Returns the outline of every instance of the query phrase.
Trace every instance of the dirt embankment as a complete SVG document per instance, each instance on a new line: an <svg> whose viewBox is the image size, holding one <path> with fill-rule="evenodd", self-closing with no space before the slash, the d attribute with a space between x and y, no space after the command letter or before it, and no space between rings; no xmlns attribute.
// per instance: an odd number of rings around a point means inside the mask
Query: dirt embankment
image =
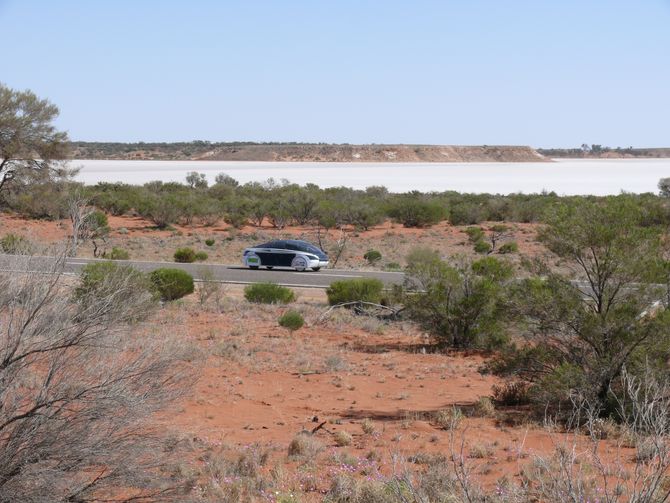
<svg viewBox="0 0 670 503"><path fill-rule="evenodd" d="M72 144L73 158L78 159L202 160L234 161L339 162L533 162L549 160L534 149L526 146L459 146L437 145L364 145L334 144L216 144L203 142L178 144L107 144L78 142Z"/></svg>

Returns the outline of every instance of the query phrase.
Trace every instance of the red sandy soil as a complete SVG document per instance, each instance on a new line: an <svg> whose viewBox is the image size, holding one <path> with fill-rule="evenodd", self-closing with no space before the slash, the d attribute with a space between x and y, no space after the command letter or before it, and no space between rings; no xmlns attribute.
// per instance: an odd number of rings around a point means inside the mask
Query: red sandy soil
<svg viewBox="0 0 670 503"><path fill-rule="evenodd" d="M568 438L530 421L520 425L506 426L502 417L466 417L454 435L435 423L437 411L459 407L467 413L480 397L488 397L498 378L480 373L487 356L476 353L430 353L430 339L409 324L359 327L348 318L317 324L318 315L326 309L313 292L311 299L302 294L296 307L305 314L307 325L293 334L278 326L276 319L286 307L253 307L241 300L230 300L239 293L229 291L227 305L223 310L198 307L193 299L171 322L186 328L188 340L194 340L205 356L198 370L199 380L192 395L182 402L178 413L168 423L212 449L222 445L243 450L254 443L275 450L286 463L287 446L298 432L311 430L326 422L314 435L326 446L326 452L316 463L318 473L333 474L332 457L346 453L362 461L373 452L381 474L390 475L394 470L394 458L414 459L414 469L419 469L421 460L437 455L448 457L464 441L463 453L475 468L474 477L491 490L500 478L516 479L536 455L547 455ZM353 435L351 446L338 447L333 436L340 429ZM373 421L375 433L365 433L362 428L363 420ZM324 476L317 485L320 492L327 490L330 480ZM614 457L617 451L614 444L606 446L605 457Z"/></svg>

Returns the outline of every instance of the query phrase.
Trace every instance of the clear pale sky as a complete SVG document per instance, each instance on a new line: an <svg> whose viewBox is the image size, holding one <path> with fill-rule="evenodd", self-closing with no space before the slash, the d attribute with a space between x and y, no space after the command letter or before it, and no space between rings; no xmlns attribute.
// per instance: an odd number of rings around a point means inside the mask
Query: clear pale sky
<svg viewBox="0 0 670 503"><path fill-rule="evenodd" d="M577 146L584 142L615 146L670 146L670 0L581 0L306 1L196 1L62 1L0 0L0 23L3 41L0 53L0 81L13 88L30 89L61 107L58 125L78 141L185 141L197 139L216 141L283 141L373 143L526 144L538 147Z"/></svg>

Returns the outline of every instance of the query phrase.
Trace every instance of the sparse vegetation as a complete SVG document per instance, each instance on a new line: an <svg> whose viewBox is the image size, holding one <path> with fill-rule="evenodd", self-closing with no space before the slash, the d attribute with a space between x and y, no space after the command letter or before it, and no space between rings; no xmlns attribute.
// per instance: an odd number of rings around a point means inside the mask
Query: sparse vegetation
<svg viewBox="0 0 670 503"><path fill-rule="evenodd" d="M435 415L434 420L437 426L445 430L457 430L464 418L464 416L460 408L456 407L451 407L451 408L438 411Z"/></svg>
<svg viewBox="0 0 670 503"><path fill-rule="evenodd" d="M137 294L150 294L152 287L146 275L129 266L119 264L109 261L90 263L84 267L80 273L79 284L75 291L77 298L83 301L90 302L96 302L101 298L108 298L113 291L126 291L130 289L136 290Z"/></svg>
<svg viewBox="0 0 670 503"><path fill-rule="evenodd" d="M343 430L338 430L334 435L334 440L336 444L341 447L347 446L351 444L353 439L351 435L347 431Z"/></svg>
<svg viewBox="0 0 670 503"><path fill-rule="evenodd" d="M110 252L104 254L103 258L111 260L130 260L130 255L128 251L124 249L116 247L113 247Z"/></svg>
<svg viewBox="0 0 670 503"><path fill-rule="evenodd" d="M0 239L0 248L4 254L30 254L33 250L33 245L28 239L20 235L9 233Z"/></svg>
<svg viewBox="0 0 670 503"><path fill-rule="evenodd" d="M309 458L313 459L316 455L324 449L324 445L317 439L314 436L307 433L298 433L291 441L288 447L288 455L292 458Z"/></svg>
<svg viewBox="0 0 670 503"><path fill-rule="evenodd" d="M287 304L293 302L295 299L295 294L291 289L272 283L255 283L245 287L244 294L246 300L253 303L272 304Z"/></svg>
<svg viewBox="0 0 670 503"><path fill-rule="evenodd" d="M4 384L0 392L0 479L0 501L98 501L101 496L131 492L149 502L159 493L162 501L178 501L183 482L173 479L176 467L175 453L162 448L167 439L166 431L151 428L155 415L190 387L191 379L177 346L170 343L170 333L145 338L134 322L152 315L153 297L146 289L138 288L135 274L112 263L97 264L85 272L77 295L69 295L69 281L61 275L62 261L53 263L53 274L3 274L1 278L0 301L2 323L0 379ZM101 477L102 465L106 475Z"/></svg>
<svg viewBox="0 0 670 503"><path fill-rule="evenodd" d="M499 249L497 253L504 254L517 253L518 251L518 244L513 241L502 244Z"/></svg>

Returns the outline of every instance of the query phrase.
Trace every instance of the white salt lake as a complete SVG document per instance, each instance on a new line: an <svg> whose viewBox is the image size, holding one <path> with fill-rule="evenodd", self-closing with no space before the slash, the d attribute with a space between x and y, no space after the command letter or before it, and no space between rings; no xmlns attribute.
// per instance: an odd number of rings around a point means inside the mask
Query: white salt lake
<svg viewBox="0 0 670 503"><path fill-rule="evenodd" d="M277 182L283 179L299 184L314 183L321 187L345 186L360 189L375 185L384 185L392 192L420 191L425 192L450 190L468 193L538 193L544 190L564 195L590 194L595 195L617 194L623 191L635 193L656 192L659 178L670 177L670 159L562 159L554 162L526 163L360 163L181 161L76 160L69 165L81 168L76 179L88 185L100 182L121 182L131 184L143 184L153 180L185 182L186 174L193 171L205 174L211 185L218 173L226 173L242 183L261 182L273 177Z"/></svg>

